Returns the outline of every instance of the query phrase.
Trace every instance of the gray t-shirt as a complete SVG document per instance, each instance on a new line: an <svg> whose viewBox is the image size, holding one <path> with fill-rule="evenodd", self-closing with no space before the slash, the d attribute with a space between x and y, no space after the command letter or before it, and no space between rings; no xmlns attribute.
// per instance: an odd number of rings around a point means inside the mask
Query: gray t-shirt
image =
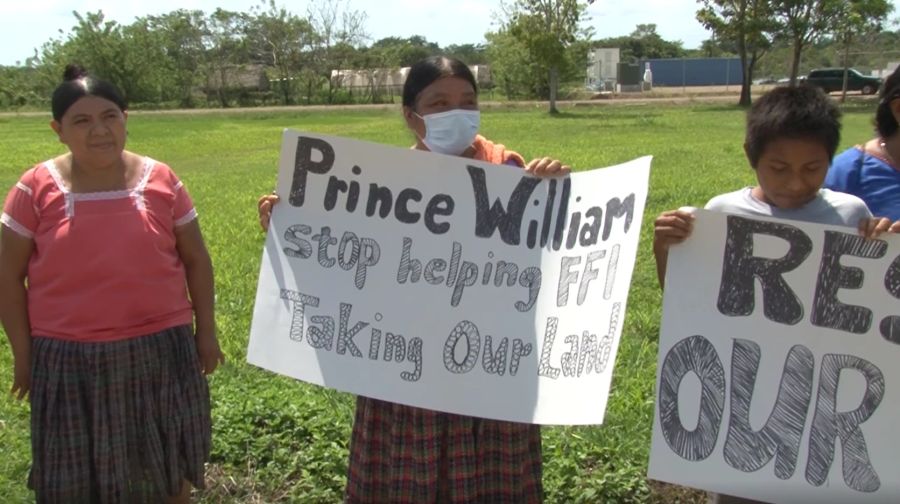
<svg viewBox="0 0 900 504"><path fill-rule="evenodd" d="M786 209L775 207L757 199L752 195L750 186L736 191L719 195L713 198L706 204L705 209L727 213L756 216L764 216L830 225L841 226L857 227L862 219L872 217L871 213L863 201L855 196L826 189L820 189L816 198L800 208L792 209Z"/></svg>

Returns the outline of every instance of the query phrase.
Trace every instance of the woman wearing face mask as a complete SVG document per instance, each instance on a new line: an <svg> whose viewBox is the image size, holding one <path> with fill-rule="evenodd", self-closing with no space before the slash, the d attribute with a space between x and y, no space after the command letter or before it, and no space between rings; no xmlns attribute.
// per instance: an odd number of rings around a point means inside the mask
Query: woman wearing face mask
<svg viewBox="0 0 900 504"><path fill-rule="evenodd" d="M363 397L358 397L351 443L346 499L350 503L516 502L533 503L542 501L542 482L541 435L539 426L476 418L427 410ZM436 56L420 61L411 67L403 91L403 115L407 125L416 138L415 149L516 166L539 176L565 175L570 168L551 158L537 158L526 164L522 156L477 134L480 124L476 81L469 68L458 59ZM273 205L279 200L274 194L259 199L258 208L261 225L267 229Z"/></svg>

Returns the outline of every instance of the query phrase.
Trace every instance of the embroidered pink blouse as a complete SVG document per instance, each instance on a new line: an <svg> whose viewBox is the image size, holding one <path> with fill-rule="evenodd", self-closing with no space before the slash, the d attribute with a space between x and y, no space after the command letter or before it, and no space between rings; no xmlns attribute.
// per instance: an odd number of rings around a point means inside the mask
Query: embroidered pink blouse
<svg viewBox="0 0 900 504"><path fill-rule="evenodd" d="M182 183L167 165L145 157L142 177L135 188L120 191L89 193L74 193L68 190L52 160L40 164L26 172L8 194L0 222L21 236L33 239L35 247L29 262L27 274L28 308L32 335L85 342L106 342L151 334L167 328L192 322L192 308L187 293L185 271L176 248L174 230L198 217L193 204Z"/></svg>

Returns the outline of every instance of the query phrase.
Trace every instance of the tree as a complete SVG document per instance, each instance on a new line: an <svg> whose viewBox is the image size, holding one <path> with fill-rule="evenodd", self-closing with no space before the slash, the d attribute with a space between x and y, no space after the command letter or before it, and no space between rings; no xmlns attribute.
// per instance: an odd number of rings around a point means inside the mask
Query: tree
<svg viewBox="0 0 900 504"><path fill-rule="evenodd" d="M691 55L702 57L711 58L727 56L732 56L737 53L736 49L731 41L724 41L716 38L714 33L712 38L702 41L700 48L688 53Z"/></svg>
<svg viewBox="0 0 900 504"><path fill-rule="evenodd" d="M72 12L77 21L69 36L62 45L57 48L57 59L62 59L61 67L68 62L78 64L84 67L91 73L117 85L129 99L133 94L126 84L127 78L124 74L125 70L121 60L123 56L122 37L122 27L115 22L106 20L102 11L84 13Z"/></svg>
<svg viewBox="0 0 900 504"><path fill-rule="evenodd" d="M503 9L506 18L496 35L489 38L508 50L508 55L515 57L524 53L528 55L528 64L546 73L549 93L549 112L553 114L558 113L556 106L560 77L575 67L583 70L583 60L576 62L572 60L570 50L579 39L589 38L590 31L582 28L581 23L584 19L586 6L576 0L514 0L512 4L504 4ZM579 53L583 53L584 46L580 46Z"/></svg>
<svg viewBox="0 0 900 504"><path fill-rule="evenodd" d="M486 34L486 38L488 42L487 53L491 66L491 72L495 88L500 89L507 98L538 97L544 97L548 88L547 73L534 62L526 47L505 29L501 27L498 31Z"/></svg>
<svg viewBox="0 0 900 504"><path fill-rule="evenodd" d="M204 32L205 59L206 89L208 95L214 91L222 107L229 107L228 88L230 84L229 70L238 64L248 60L247 47L247 42L244 35L247 31L248 15L218 8L207 19L208 29Z"/></svg>
<svg viewBox="0 0 900 504"><path fill-rule="evenodd" d="M770 1L766 0L697 0L703 6L697 13L697 19L706 28L712 30L717 39L733 42L735 46L742 65L743 75L739 105L749 106L751 102L751 91L754 68L771 45L771 36L776 27Z"/></svg>
<svg viewBox="0 0 900 504"><path fill-rule="evenodd" d="M856 39L881 31L882 24L893 9L892 5L886 0L836 0L836 14L831 25L833 36L843 50L843 59L844 75L841 100L842 102L846 100L849 63L849 52L852 44Z"/></svg>
<svg viewBox="0 0 900 504"><path fill-rule="evenodd" d="M866 72L873 70L886 68L890 62L896 61L900 55L900 30L893 28L854 39L847 56L851 67ZM845 50L831 34L830 29L803 48L798 75L802 76L813 68L844 67ZM755 77L780 77L788 75L793 51L792 42L782 37L774 40L772 46L754 71Z"/></svg>
<svg viewBox="0 0 900 504"><path fill-rule="evenodd" d="M161 91L164 87L164 53L160 47L159 41L144 23L137 22L127 27L106 19L102 11L84 13L72 12L77 22L67 37L49 41L43 45L39 56L29 62L30 66L41 68L36 77L49 92L58 82L66 65L71 63L80 65L93 75L111 82L117 86L130 103L159 101Z"/></svg>
<svg viewBox="0 0 900 504"><path fill-rule="evenodd" d="M635 60L659 58L680 58L685 56L686 52L681 41L667 41L657 34L657 24L639 24L630 35L597 40L591 43L592 47L617 47L621 49L621 56L623 60Z"/></svg>
<svg viewBox="0 0 900 504"><path fill-rule="evenodd" d="M207 24L203 11L179 9L159 16L149 16L145 20L151 30L161 35L162 39L162 46L166 56L165 61L169 77L173 80L180 106L189 108L194 106L193 99L193 89L198 84L196 70L201 67L204 60L204 38L207 33Z"/></svg>
<svg viewBox="0 0 900 504"><path fill-rule="evenodd" d="M671 58L684 57L685 51L681 41L667 41L657 34L657 24L638 24L635 29L630 35L629 38L633 47L633 52L640 54L639 58Z"/></svg>
<svg viewBox="0 0 900 504"><path fill-rule="evenodd" d="M34 94L33 89L30 83L33 79L33 69L23 66L0 66L0 107L7 108L17 108L32 103L36 103L41 101L38 96Z"/></svg>
<svg viewBox="0 0 900 504"><path fill-rule="evenodd" d="M394 36L383 38L373 43L370 49L380 55L382 59L384 67L407 67L412 65L418 61L430 56L441 54L441 49L439 45L433 42L429 42L425 37L419 35L415 35L407 38L402 38Z"/></svg>
<svg viewBox="0 0 900 504"><path fill-rule="evenodd" d="M311 25L308 20L299 17L276 5L274 0L269 0L254 11L255 15L248 20L248 34L255 54L268 65L275 69L284 105L292 105L295 86L305 66L304 53L311 50L315 36Z"/></svg>
<svg viewBox="0 0 900 504"><path fill-rule="evenodd" d="M365 30L366 12L349 9L349 0L320 0L315 7L309 6L308 17L316 35L312 61L313 71L311 75L328 82L327 104L334 102L336 88L340 81L332 76L332 70L339 70L347 68L356 56L358 46L369 38ZM308 87L312 87L312 80L308 80ZM308 90L308 98L313 94Z"/></svg>
<svg viewBox="0 0 900 504"><path fill-rule="evenodd" d="M838 5L846 0L772 0L772 9L776 20L778 33L777 38L788 40L792 46L790 75L789 73L790 85L796 85L802 53L805 47L822 35L834 21Z"/></svg>
<svg viewBox="0 0 900 504"><path fill-rule="evenodd" d="M480 44L459 44L461 45L452 44L444 48L443 54L459 59L469 65L480 65L488 63L486 47Z"/></svg>
<svg viewBox="0 0 900 504"><path fill-rule="evenodd" d="M132 104L143 106L151 105L172 98L169 94L175 87L166 66L166 55L163 49L163 32L153 31L144 20L139 20L129 25L122 27L122 33L119 64L122 68L122 78L121 85Z"/></svg>

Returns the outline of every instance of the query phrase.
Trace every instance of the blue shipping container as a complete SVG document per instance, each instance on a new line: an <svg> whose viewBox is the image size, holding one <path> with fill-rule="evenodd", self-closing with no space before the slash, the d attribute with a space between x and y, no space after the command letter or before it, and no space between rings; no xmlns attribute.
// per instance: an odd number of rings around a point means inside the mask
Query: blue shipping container
<svg viewBox="0 0 900 504"><path fill-rule="evenodd" d="M702 86L725 85L740 85L742 80L742 67L739 58L680 58L678 59L649 59L640 61L642 75L646 63L650 63L654 86Z"/></svg>

